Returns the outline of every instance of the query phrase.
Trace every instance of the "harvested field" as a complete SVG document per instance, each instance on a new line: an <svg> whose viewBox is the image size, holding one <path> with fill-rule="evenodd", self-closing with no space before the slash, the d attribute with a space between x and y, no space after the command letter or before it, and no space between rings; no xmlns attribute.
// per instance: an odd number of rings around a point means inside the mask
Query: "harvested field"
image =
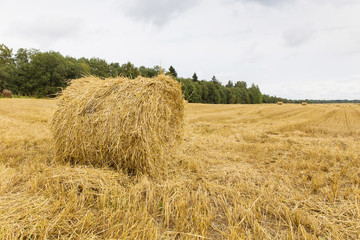
<svg viewBox="0 0 360 240"><path fill-rule="evenodd" d="M305 107L300 104L268 105L219 105L185 104L185 135L183 144L171 167L163 176L151 177L145 174L133 176L108 168L96 168L88 166L73 166L55 161L49 122L55 110L55 102L51 100L17 99L0 99L0 239L187 239L360 239L360 106L355 104L327 104L321 105L309 104Z"/></svg>

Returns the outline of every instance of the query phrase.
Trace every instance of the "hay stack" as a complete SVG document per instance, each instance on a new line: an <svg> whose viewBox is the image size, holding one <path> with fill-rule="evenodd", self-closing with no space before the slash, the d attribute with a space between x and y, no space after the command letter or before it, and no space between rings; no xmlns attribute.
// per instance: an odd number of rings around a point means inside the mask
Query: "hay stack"
<svg viewBox="0 0 360 240"><path fill-rule="evenodd" d="M283 105L283 102L282 101L278 101L277 105L278 104L279 105Z"/></svg>
<svg viewBox="0 0 360 240"><path fill-rule="evenodd" d="M307 102L303 102L301 103L303 106L307 105Z"/></svg>
<svg viewBox="0 0 360 240"><path fill-rule="evenodd" d="M132 173L141 172L155 173L161 170L164 165L164 159L169 152L176 147L176 143L181 139L183 131L183 123L184 105L180 85L170 77L162 75L150 79L141 77L136 79L112 78L101 80L95 77L89 77L73 80L58 99L58 108L54 115L52 122L52 127L55 143L55 154L57 160L74 164L86 164L99 167L106 166L124 170Z"/></svg>
<svg viewBox="0 0 360 240"><path fill-rule="evenodd" d="M7 98L11 98L12 96L12 91L7 89L3 89L2 94L3 96Z"/></svg>

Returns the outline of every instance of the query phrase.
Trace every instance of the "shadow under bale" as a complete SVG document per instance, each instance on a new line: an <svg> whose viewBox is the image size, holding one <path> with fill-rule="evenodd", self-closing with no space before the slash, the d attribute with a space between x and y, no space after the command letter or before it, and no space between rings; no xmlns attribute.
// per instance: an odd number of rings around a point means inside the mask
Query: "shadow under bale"
<svg viewBox="0 0 360 240"><path fill-rule="evenodd" d="M118 170L123 170L130 173L144 173L155 174L163 170L167 156L175 149L183 134L183 125L184 105L180 85L173 78L163 75L152 78L139 77L135 79L120 78L111 78L103 80L95 77L89 77L73 80L58 98L58 107L52 119L52 128L55 145L55 156L58 161L90 165L97 167L109 166Z"/></svg>

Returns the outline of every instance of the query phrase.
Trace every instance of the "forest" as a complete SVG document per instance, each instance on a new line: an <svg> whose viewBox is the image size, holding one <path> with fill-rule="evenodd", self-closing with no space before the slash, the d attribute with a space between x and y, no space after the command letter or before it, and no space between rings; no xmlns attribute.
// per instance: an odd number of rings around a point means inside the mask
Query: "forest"
<svg viewBox="0 0 360 240"><path fill-rule="evenodd" d="M147 67L143 66L137 67L130 62L122 63L108 63L106 60L94 57L89 59L84 57L80 58L76 58L69 56L63 56L60 52L50 51L42 52L36 49L30 49L20 48L15 52L4 44L0 44L0 92L5 89L11 91L14 95L40 98L57 96L67 85L71 79L76 79L88 75L92 75L104 78L121 76L129 78L135 78L139 76L148 77L152 77L162 72L173 77L181 83L183 94L185 99L192 103L229 104L247 104L274 103L281 101L287 103L300 103L304 100L291 100L267 95L261 93L259 86L252 84L250 86L244 81L238 81L234 82L229 80L226 85L222 85L220 81L214 76L208 81L203 79L199 79L195 72L191 78L180 77L173 66L170 66L168 70L164 69L157 65L153 67ZM335 101L305 100L311 103L346 102L360 102L356 101L339 100Z"/></svg>

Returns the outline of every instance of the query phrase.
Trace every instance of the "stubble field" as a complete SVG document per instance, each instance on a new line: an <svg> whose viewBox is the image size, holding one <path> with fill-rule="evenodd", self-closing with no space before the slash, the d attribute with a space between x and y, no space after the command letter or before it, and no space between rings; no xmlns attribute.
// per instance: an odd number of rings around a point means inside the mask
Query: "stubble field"
<svg viewBox="0 0 360 240"><path fill-rule="evenodd" d="M0 99L0 239L248 239L360 239L360 105L353 104L301 105L214 105L186 104L185 135L183 143L176 155L172 156L167 172L162 177L132 176L109 169L63 165L54 161L53 148L49 122L55 109L55 100L15 99Z"/></svg>

